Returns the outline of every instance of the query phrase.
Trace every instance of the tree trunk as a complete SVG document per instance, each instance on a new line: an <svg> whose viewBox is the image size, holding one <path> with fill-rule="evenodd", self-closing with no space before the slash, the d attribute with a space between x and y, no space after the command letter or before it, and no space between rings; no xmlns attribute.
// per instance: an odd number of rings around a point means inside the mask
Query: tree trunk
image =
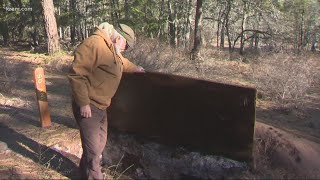
<svg viewBox="0 0 320 180"><path fill-rule="evenodd" d="M202 18L202 0L197 0L196 11L195 21L194 36L194 45L192 51L192 60L197 61L198 59L199 54L201 46L201 38Z"/></svg>
<svg viewBox="0 0 320 180"><path fill-rule="evenodd" d="M299 48L299 37L300 29L299 24L300 26L299 19L299 18L297 14L295 16L295 40L294 47L297 51Z"/></svg>
<svg viewBox="0 0 320 180"><path fill-rule="evenodd" d="M159 29L157 37L161 39L162 36L163 38L164 32L164 27L163 18L164 14L165 4L164 0L162 0L160 6L160 13L158 19L158 23Z"/></svg>
<svg viewBox="0 0 320 180"><path fill-rule="evenodd" d="M7 22L3 21L5 22L0 22L1 33L3 37L4 42L3 45L6 46L8 45L9 39L9 33L8 26Z"/></svg>
<svg viewBox="0 0 320 180"><path fill-rule="evenodd" d="M119 9L118 6L119 8L118 4L119 4L117 0L111 0L111 7L112 5L111 10L111 16L113 25L115 25L119 23L120 15Z"/></svg>
<svg viewBox="0 0 320 180"><path fill-rule="evenodd" d="M217 21L217 25L216 38L216 47L219 48L219 40L220 32L219 34L220 30L220 20Z"/></svg>
<svg viewBox="0 0 320 180"><path fill-rule="evenodd" d="M90 26L88 33L89 31L89 36L92 32L93 31L94 31L93 27L97 27L95 26L100 24L99 23L98 21L98 24L96 24L95 18L96 14L96 11L92 10L91 11L91 16L92 22L92 26ZM91 8L94 7L94 2L92 1L90 1Z"/></svg>
<svg viewBox="0 0 320 180"><path fill-rule="evenodd" d="M182 28L181 26L182 31L181 35L182 43L183 43L182 45L185 49L188 48L189 50L190 35L190 31L191 17L192 19L191 14L192 14L191 11L192 0L186 0L188 1L183 1L185 2L183 7L182 8L184 9L183 16L183 23L181 23Z"/></svg>
<svg viewBox="0 0 320 180"><path fill-rule="evenodd" d="M74 44L75 44L76 40L75 41L76 34L76 30L74 25L71 25L70 28L70 33L71 43Z"/></svg>
<svg viewBox="0 0 320 180"><path fill-rule="evenodd" d="M247 15L246 10L247 12L247 5L245 0L243 10L242 22L241 29L240 46L240 52L239 50L240 55L243 55L244 51L244 42L245 44L244 40L245 32L244 34L246 23Z"/></svg>
<svg viewBox="0 0 320 180"><path fill-rule="evenodd" d="M116 10L117 14L117 19L118 17L117 22L119 22L119 20L120 20L122 15L121 14L120 6L119 1L120 0L114 0L115 2L116 8L117 12Z"/></svg>
<svg viewBox="0 0 320 180"><path fill-rule="evenodd" d="M84 6L83 4L84 10L84 26L83 30L84 38L85 39L89 36L88 31L88 25L90 21L91 20L87 20L89 19L88 8L88 1L84 1Z"/></svg>
<svg viewBox="0 0 320 180"><path fill-rule="evenodd" d="M15 26L17 26L18 33L17 37L18 35L18 40L21 41L22 41L23 37L23 34L25 26L24 27L23 23L19 23ZM13 2L11 1L12 6L14 3L14 7L16 7L20 9L22 8L22 4L21 0L18 0ZM25 12L24 11L20 11L19 14L19 18L18 18L20 22L21 22L25 21L23 19L25 15Z"/></svg>
<svg viewBox="0 0 320 180"><path fill-rule="evenodd" d="M259 33L255 33L254 36L254 44L255 50L258 50L259 48L259 43L260 37ZM257 21L257 28L255 28L259 30L260 29L260 25L261 15L259 15Z"/></svg>
<svg viewBox="0 0 320 180"><path fill-rule="evenodd" d="M3 21L0 21L0 32L2 36L4 41L3 45L6 46L8 45L9 37L8 25L6 21L5 20L1 20ZM1 17L3 14L3 17L5 17L6 11L4 6L3 1L0 1L0 11Z"/></svg>
<svg viewBox="0 0 320 180"><path fill-rule="evenodd" d="M175 24L176 19L176 15L173 13L175 13L170 0L168 1L169 17L169 31L170 41L170 45L174 47L176 46L176 41L175 43L176 37L175 37L176 35L176 28L175 30L176 26Z"/></svg>
<svg viewBox="0 0 320 180"><path fill-rule="evenodd" d="M60 51L60 46L58 33L57 29L57 25L55 17L54 10L53 0L42 0L41 2L43 10L44 19L46 32L47 35L48 51L49 54L52 54L58 51Z"/></svg>
<svg viewBox="0 0 320 180"><path fill-rule="evenodd" d="M186 37L186 46L189 50L190 46L191 39L190 35L191 37L191 32L192 28L191 28L192 12L192 0L189 0L188 5L188 16L186 28L187 28Z"/></svg>
<svg viewBox="0 0 320 180"><path fill-rule="evenodd" d="M221 16L222 12L222 8L219 9L218 17L219 17L217 21L217 25L216 38L216 47L219 48L219 43L220 29L221 25L222 21L221 23L222 15Z"/></svg>
<svg viewBox="0 0 320 180"><path fill-rule="evenodd" d="M129 5L128 0L125 0L124 9L125 13L124 11L125 15L125 19L128 19L129 17ZM161 12L160 11L160 13L161 13Z"/></svg>
<svg viewBox="0 0 320 180"><path fill-rule="evenodd" d="M300 37L299 50L302 50L304 46L304 41L305 43L304 38L304 22L305 24L304 19L304 11L303 9L301 13L301 17L300 32Z"/></svg>
<svg viewBox="0 0 320 180"><path fill-rule="evenodd" d="M225 24L226 18L225 20L226 15L225 17L226 10L226 6L225 6L222 12L221 19L222 17L220 32L220 48L222 49L224 48L225 36Z"/></svg>
<svg viewBox="0 0 320 180"><path fill-rule="evenodd" d="M72 23L71 22L70 29L70 33L71 43L74 44L75 44L76 40L76 24L75 20L76 22L75 17L76 10L75 1L77 0L70 0L69 3L70 18Z"/></svg>
<svg viewBox="0 0 320 180"><path fill-rule="evenodd" d="M84 33L82 23L80 23L79 28L78 32L79 30L79 35L78 33L79 36L79 40L80 38L82 42L85 38L84 35Z"/></svg>
<svg viewBox="0 0 320 180"><path fill-rule="evenodd" d="M177 7L177 3L179 3L175 0L174 1L174 8L173 6L174 10L174 34L175 32L174 38L174 42L176 48L178 45L178 22L179 22L177 18L178 16Z"/></svg>
<svg viewBox="0 0 320 180"><path fill-rule="evenodd" d="M63 32L61 24L60 26L58 26L59 33L57 34L59 34L59 38L62 39L63 39ZM62 15L61 14L61 11L60 4L57 6L59 6L58 9L58 16ZM60 1L59 0L59 2L60 2Z"/></svg>
<svg viewBox="0 0 320 180"><path fill-rule="evenodd" d="M225 34L225 25L224 27L225 22L223 21L222 25L224 26L221 26L220 41L220 48L223 49L224 48Z"/></svg>
<svg viewBox="0 0 320 180"><path fill-rule="evenodd" d="M229 50L231 53L232 48L230 35L229 30L229 15L231 10L232 0L228 0L227 5L225 16L225 28L228 39Z"/></svg>
<svg viewBox="0 0 320 180"><path fill-rule="evenodd" d="M35 14L34 11L30 11L32 19L33 32L32 30L31 35L31 37L33 42L33 46L38 46L39 44L38 40L39 38L38 39L39 34L38 36L38 31L37 27ZM35 3L37 3L33 0L30 0L30 7L34 8L36 7Z"/></svg>

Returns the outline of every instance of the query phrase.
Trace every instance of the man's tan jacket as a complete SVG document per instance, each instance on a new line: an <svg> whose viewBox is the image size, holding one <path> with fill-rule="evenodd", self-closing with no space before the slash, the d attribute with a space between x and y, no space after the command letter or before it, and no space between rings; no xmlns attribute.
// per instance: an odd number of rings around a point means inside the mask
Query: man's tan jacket
<svg viewBox="0 0 320 180"><path fill-rule="evenodd" d="M80 44L75 51L73 63L68 75L71 86L73 98L78 105L81 106L92 104L100 109L105 109L111 104L111 99L114 95L118 87L123 71L128 72L134 72L138 67L132 63L127 59L116 53L114 46L110 39L107 38L103 30L99 29Z"/></svg>

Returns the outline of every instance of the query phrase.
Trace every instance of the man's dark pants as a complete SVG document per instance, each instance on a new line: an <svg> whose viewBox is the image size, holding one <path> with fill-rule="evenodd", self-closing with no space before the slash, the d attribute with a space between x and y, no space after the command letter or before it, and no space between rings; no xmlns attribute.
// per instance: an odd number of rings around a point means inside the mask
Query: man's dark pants
<svg viewBox="0 0 320 180"><path fill-rule="evenodd" d="M101 170L100 161L100 157L106 144L107 140L107 127L108 127L106 110L101 110L94 106L95 105L90 104L92 114L91 118L85 118L81 116L80 111L80 107L73 101L72 107L74 116L78 124L80 131L81 141L82 143L83 153L81 158L79 167L81 176L86 179L104 179Z"/></svg>

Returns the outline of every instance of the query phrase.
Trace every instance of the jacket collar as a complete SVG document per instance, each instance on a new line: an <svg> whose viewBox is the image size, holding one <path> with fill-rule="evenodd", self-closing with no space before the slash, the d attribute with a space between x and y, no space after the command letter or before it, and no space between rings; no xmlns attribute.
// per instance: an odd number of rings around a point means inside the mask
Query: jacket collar
<svg viewBox="0 0 320 180"><path fill-rule="evenodd" d="M95 28L97 28L96 31L92 34L95 35L102 37L106 43L109 48L112 48L113 46L113 45L112 41L108 38L107 38L106 34L101 28L97 27Z"/></svg>
<svg viewBox="0 0 320 180"><path fill-rule="evenodd" d="M99 36L103 38L106 44L109 48L114 54L115 55L119 56L120 60L122 61L123 56L120 53L120 55L115 52L114 46L112 41L110 40L112 39L107 38L105 31L98 27L95 28L97 28L95 32L92 34L95 35Z"/></svg>

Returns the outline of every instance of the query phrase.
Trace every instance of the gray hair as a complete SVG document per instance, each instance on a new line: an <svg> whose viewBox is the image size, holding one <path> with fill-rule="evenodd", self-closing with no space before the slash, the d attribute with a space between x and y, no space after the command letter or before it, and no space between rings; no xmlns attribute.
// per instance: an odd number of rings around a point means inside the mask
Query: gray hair
<svg viewBox="0 0 320 180"><path fill-rule="evenodd" d="M114 26L106 22L102 22L104 23L101 23L98 27L104 31L107 35L111 37L112 35L113 37L113 35L116 31L115 32Z"/></svg>

